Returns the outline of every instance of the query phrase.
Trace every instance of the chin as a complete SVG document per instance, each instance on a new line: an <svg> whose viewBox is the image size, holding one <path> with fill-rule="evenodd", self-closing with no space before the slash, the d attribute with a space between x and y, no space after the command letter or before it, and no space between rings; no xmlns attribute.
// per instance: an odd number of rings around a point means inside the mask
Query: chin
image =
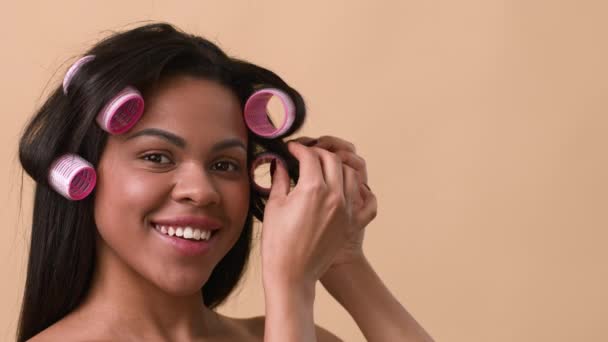
<svg viewBox="0 0 608 342"><path fill-rule="evenodd" d="M199 270L198 274L182 272L181 274L176 274L170 275L164 274L160 280L154 282L157 287L167 294L178 297L189 296L201 293L201 290L211 274L211 270L201 273Z"/></svg>

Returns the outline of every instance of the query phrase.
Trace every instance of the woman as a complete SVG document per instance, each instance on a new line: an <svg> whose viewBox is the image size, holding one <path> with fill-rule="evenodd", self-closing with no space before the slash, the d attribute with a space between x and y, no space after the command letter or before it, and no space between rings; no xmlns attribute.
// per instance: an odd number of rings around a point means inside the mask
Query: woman
<svg viewBox="0 0 608 342"><path fill-rule="evenodd" d="M304 121L305 109L301 95L269 70L226 56L218 47L204 39L178 31L168 23L148 25L114 35L98 43L86 55L91 56L61 89L56 89L29 124L20 142L20 160L25 170L37 181L28 270L17 341L113 341L134 340L157 341L224 341L244 340L287 341L335 341L339 338L313 323L313 304L317 279L349 311L366 337L371 341L430 340L429 336L386 289L365 258L362 249L364 227L376 216L376 199L366 184L366 166L351 144L335 137L303 138L285 144L281 138L298 130ZM261 249L266 316L235 320L213 311L229 296L241 277L250 253L253 218L263 220ZM260 87L271 87L281 90L293 100L295 118L290 129L279 138L264 138L252 133L243 122L243 108L248 98ZM96 173L96 185L90 196L79 200L64 199L49 173L57 157L68 152L89 162ZM140 119L124 134L108 134L101 123L94 122L98 113L125 85L141 90L146 109ZM265 195L253 187L249 171L253 159L261 151L271 151L281 158L273 164L272 189Z"/></svg>

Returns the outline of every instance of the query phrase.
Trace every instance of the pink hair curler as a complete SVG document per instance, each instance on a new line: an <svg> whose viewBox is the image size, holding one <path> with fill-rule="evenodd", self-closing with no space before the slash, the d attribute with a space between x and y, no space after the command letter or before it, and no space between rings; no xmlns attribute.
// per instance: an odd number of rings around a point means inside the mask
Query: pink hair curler
<svg viewBox="0 0 608 342"><path fill-rule="evenodd" d="M140 92L134 88L129 86L124 89L106 104L97 116L97 121L101 128L111 134L120 134L130 130L140 118L144 110L144 101ZM72 79L83 65L94 59L95 55L88 55L79 59L70 67L63 80L63 89L65 94L67 94L67 90Z"/></svg>
<svg viewBox="0 0 608 342"><path fill-rule="evenodd" d="M93 55L88 55L81 58L74 63L68 70L64 78L63 83L63 88L64 94L67 94L67 90L71 81L74 76L83 65L93 60L96 57Z"/></svg>
<svg viewBox="0 0 608 342"><path fill-rule="evenodd" d="M114 97L99 113L96 119L101 128L111 134L119 134L124 133L130 129L135 125L142 115L144 110L144 99L139 91L132 87L128 86Z"/></svg>
<svg viewBox="0 0 608 342"><path fill-rule="evenodd" d="M275 160L285 165L282 159L277 155L273 153L269 152L263 152L256 156L252 164L250 171L250 177L256 190L261 193L265 195L269 194L271 189L264 187L260 186L256 181L254 171L261 165L265 163L269 163Z"/></svg>
<svg viewBox="0 0 608 342"><path fill-rule="evenodd" d="M284 91L274 88L267 88L256 91L250 96L246 102L244 110L244 118L247 125L252 132L264 138L277 138L286 132L292 125L295 119L295 105L289 96ZM277 96L281 101L284 108L284 112L285 116L282 124L280 128L276 128L268 119L267 104L273 96Z"/></svg>
<svg viewBox="0 0 608 342"><path fill-rule="evenodd" d="M76 154L65 154L56 159L51 165L48 178L49 183L53 189L66 198L70 200L80 200L89 195L95 186L96 182L96 173L91 164Z"/></svg>

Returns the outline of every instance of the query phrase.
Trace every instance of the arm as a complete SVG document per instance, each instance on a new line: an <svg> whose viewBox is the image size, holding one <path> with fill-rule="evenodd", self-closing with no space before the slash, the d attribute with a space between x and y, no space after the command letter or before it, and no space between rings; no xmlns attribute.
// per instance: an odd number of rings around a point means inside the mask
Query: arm
<svg viewBox="0 0 608 342"><path fill-rule="evenodd" d="M430 335L422 328L390 292L376 273L366 258L362 257L356 262L336 266L321 278L321 282L330 294L349 312L368 341L434 341Z"/></svg>
<svg viewBox="0 0 608 342"><path fill-rule="evenodd" d="M265 342L280 341L316 341L315 332L315 325L313 317L313 311L315 292L314 282L312 285L294 285L264 286L266 314L264 340ZM274 284L282 284L275 281Z"/></svg>
<svg viewBox="0 0 608 342"><path fill-rule="evenodd" d="M266 306L265 341L316 341L315 325L313 318L313 308L316 282L328 268L343 243L344 236L351 235L353 230L350 199L357 192L355 170L343 170L342 163L338 157L327 151L310 149L301 144L289 143L287 148L300 162L300 177L296 186L292 189L289 175L282 162L276 163L276 168L272 174L272 187L264 211L261 252L262 262L262 276Z"/></svg>

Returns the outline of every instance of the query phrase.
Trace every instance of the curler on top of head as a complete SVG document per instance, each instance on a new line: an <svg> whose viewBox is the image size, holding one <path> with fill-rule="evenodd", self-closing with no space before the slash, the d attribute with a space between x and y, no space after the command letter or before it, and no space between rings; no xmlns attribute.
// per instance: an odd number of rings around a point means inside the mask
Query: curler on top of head
<svg viewBox="0 0 608 342"><path fill-rule="evenodd" d="M101 128L111 134L120 134L124 133L130 129L135 125L142 115L144 110L144 100L140 92L135 88L128 86L105 105L99 113L96 119Z"/></svg>
<svg viewBox="0 0 608 342"><path fill-rule="evenodd" d="M144 101L140 92L134 88L129 86L124 89L109 101L97 115L97 121L101 128L111 134L120 134L130 130L140 118L144 110ZM79 59L70 67L65 76L63 82L63 90L66 95L71 81L83 65L95 59L95 55L88 55Z"/></svg>
<svg viewBox="0 0 608 342"><path fill-rule="evenodd" d="M69 85L72 79L81 67L85 64L93 60L96 57L93 55L88 55L81 58L74 63L68 70L64 78L63 83L63 88L64 94L67 94Z"/></svg>
<svg viewBox="0 0 608 342"><path fill-rule="evenodd" d="M80 200L88 196L92 191L96 183L96 172L91 164L76 154L65 154L56 159L52 164L49 170L48 181L51 187L57 192L69 200Z"/></svg>
<svg viewBox="0 0 608 342"><path fill-rule="evenodd" d="M295 106L290 96L283 91L275 88L265 88L255 92L247 99L244 109L244 117L246 124L252 132L262 137L270 139L279 137L290 129L295 119ZM273 96L276 96L280 99L284 109L284 118L282 126L277 129L268 118L267 107L268 103Z"/></svg>

